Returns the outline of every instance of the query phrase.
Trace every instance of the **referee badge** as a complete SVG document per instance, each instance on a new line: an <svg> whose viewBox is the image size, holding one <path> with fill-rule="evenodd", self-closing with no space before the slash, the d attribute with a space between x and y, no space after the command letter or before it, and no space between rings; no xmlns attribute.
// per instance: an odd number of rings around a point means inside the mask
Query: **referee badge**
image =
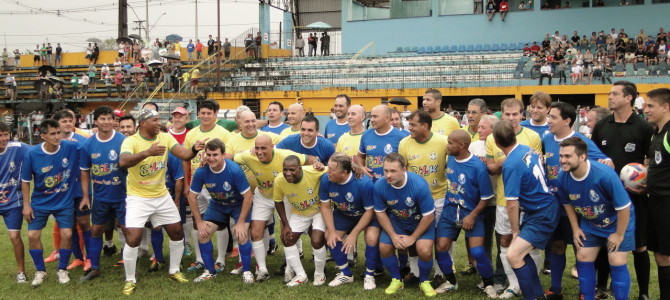
<svg viewBox="0 0 670 300"><path fill-rule="evenodd" d="M406 206L410 206L410 207L414 205L414 201L410 198L412 197L407 197L405 201Z"/></svg>
<svg viewBox="0 0 670 300"><path fill-rule="evenodd" d="M655 162L657 165L661 164L662 160L662 155L660 151L655 151L655 157L654 155Z"/></svg>

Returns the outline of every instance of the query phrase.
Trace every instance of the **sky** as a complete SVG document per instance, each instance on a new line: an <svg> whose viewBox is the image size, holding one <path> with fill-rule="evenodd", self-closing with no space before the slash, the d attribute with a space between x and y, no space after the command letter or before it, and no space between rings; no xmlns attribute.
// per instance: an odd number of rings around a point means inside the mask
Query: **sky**
<svg viewBox="0 0 670 300"><path fill-rule="evenodd" d="M117 37L118 25L118 0L91 0L87 1L75 0L0 0L0 38L3 48L25 50L34 48L35 44L47 42L56 43L60 42L65 52L80 52L85 50L87 38L98 38L102 40ZM195 23L196 14L195 7L195 0L148 0L149 10L150 38L164 38L170 34L179 34L187 41L191 38L195 41L196 28ZM259 16L258 9L258 0L221 0L221 38L233 38L252 27L258 27ZM216 0L198 0L198 37L204 42L209 34L216 36L217 27ZM146 0L128 0L128 32L138 34L133 21L146 19ZM271 31L278 31L282 16L282 11L271 8ZM142 32L143 38L146 32Z"/></svg>

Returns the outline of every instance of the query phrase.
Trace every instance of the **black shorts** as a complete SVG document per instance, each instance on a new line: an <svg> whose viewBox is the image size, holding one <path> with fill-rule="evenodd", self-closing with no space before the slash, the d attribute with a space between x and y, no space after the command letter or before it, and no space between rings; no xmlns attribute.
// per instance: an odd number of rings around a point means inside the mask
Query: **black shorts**
<svg viewBox="0 0 670 300"><path fill-rule="evenodd" d="M642 195L634 194L629 192L629 195L633 204L635 212L635 247L639 248L647 246L648 241L647 237L649 229L648 227L649 225L649 214L648 199L647 195Z"/></svg>
<svg viewBox="0 0 670 300"><path fill-rule="evenodd" d="M650 196L648 202L648 212L647 219L648 223L647 246L649 250L663 255L670 256L670 216L670 197L658 197Z"/></svg>

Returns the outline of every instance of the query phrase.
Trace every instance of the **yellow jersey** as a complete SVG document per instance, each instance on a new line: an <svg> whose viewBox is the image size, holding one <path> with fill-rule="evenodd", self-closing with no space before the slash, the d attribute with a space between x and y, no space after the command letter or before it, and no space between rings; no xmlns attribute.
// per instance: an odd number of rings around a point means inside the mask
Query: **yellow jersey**
<svg viewBox="0 0 670 300"><path fill-rule="evenodd" d="M158 142L160 146L164 146L168 149L162 156L151 156L144 159L134 166L127 169L128 173L127 180L127 195L148 198L156 198L161 197L168 193L165 183L166 180L165 175L167 167L168 151L170 151L179 144L173 136L168 133L160 132L155 139L150 140L142 137L139 132L125 139L122 144L120 153L136 154L150 148L152 144Z"/></svg>
<svg viewBox="0 0 670 300"><path fill-rule="evenodd" d="M351 134L349 131L341 135L336 146L336 152L341 152L346 154L347 156L352 157L358 154L361 139L363 132L356 134Z"/></svg>
<svg viewBox="0 0 670 300"><path fill-rule="evenodd" d="M455 130L460 129L460 125L456 118L448 114L443 113L441 117L432 120L432 124L431 131L442 135L447 136Z"/></svg>
<svg viewBox="0 0 670 300"><path fill-rule="evenodd" d="M535 131L522 127L521 130L516 134L517 143L525 145L539 153L542 153L542 144L540 136ZM496 162L503 161L506 157L500 148L496 145L492 134L486 138L486 154L487 158L491 158ZM496 185L495 183L496 204L500 206L506 206L506 200L504 191L504 187L501 175L496 175L491 177L495 178Z"/></svg>
<svg viewBox="0 0 670 300"><path fill-rule="evenodd" d="M218 138L225 143L226 148L230 147L229 143L229 138L231 133L224 128L216 124L211 130L207 131L202 131L200 125L190 130L186 135L184 142L184 147L187 149L191 149L196 142L209 137L209 141L215 138ZM204 150L201 150L191 161L191 166L189 182L195 173L196 169L201 165L203 158L204 154Z"/></svg>
<svg viewBox="0 0 670 300"><path fill-rule="evenodd" d="M293 130L290 126L284 129L283 129L279 135L279 139L280 141L287 137L287 136L300 133L300 129L296 130Z"/></svg>
<svg viewBox="0 0 670 300"><path fill-rule="evenodd" d="M447 137L439 134L431 133L429 140L423 143L418 142L410 136L403 138L399 143L398 153L407 160L407 170L423 177L427 182L430 187L433 199L437 199L444 198L446 194L447 183L446 179L447 145Z"/></svg>
<svg viewBox="0 0 670 300"><path fill-rule="evenodd" d="M471 143L472 143L479 140L479 134L477 129L476 127L474 132L473 133L470 129L470 127L471 126L467 125L461 129L467 130L465 131L470 135L471 139Z"/></svg>
<svg viewBox="0 0 670 300"><path fill-rule="evenodd" d="M320 211L320 201L318 196L321 176L326 172L327 168L322 171L318 171L311 166L302 166L302 177L298 183L288 183L281 172L274 181L273 192L273 198L275 202L283 202L285 196L291 205L292 213L305 216L312 216Z"/></svg>
<svg viewBox="0 0 670 300"><path fill-rule="evenodd" d="M307 159L307 155L301 154L285 149L274 149L273 152L271 161L266 163L259 161L258 157L247 151L242 152L234 155L234 161L242 166L246 166L253 174L257 182L257 186L260 193L265 197L272 200L273 190L273 184L275 179L283 170L283 162L285 158L291 155L297 156L300 160L301 165L304 165Z"/></svg>
<svg viewBox="0 0 670 300"><path fill-rule="evenodd" d="M279 136L273 133L269 132L257 131L256 135L250 138L244 137L241 132L239 133L235 133L230 135L228 143L226 145L226 153L233 154L241 153L245 151L249 151L255 147L255 140L258 135L263 134L268 135L271 139L273 144L276 145L279 141ZM257 186L257 181L253 173L248 167L243 165L242 168L244 171L251 188L253 191Z"/></svg>

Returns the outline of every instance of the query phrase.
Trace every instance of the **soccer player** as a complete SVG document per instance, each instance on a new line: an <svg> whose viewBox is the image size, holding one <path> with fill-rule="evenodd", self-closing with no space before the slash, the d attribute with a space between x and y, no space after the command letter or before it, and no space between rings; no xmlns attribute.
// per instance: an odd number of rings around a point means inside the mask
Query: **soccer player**
<svg viewBox="0 0 670 300"><path fill-rule="evenodd" d="M535 261L529 253L534 249L544 249L556 226L559 217L558 206L546 183L543 167L538 154L530 147L518 143L516 130L510 122L502 121L497 123L493 129L493 136L496 144L506 156L502 169L503 182L505 186L504 192L507 202L507 213L512 236L511 243L506 254L507 260L514 271L524 299L533 299L544 296ZM523 223L520 227L520 209L524 211Z"/></svg>
<svg viewBox="0 0 670 300"><path fill-rule="evenodd" d="M277 148L282 149L288 149L298 153L315 156L321 163L327 163L332 154L335 152L335 147L331 141L319 135L319 121L313 116L306 116L302 119L300 134L285 137L282 141L277 144Z"/></svg>
<svg viewBox="0 0 670 300"><path fill-rule="evenodd" d="M17 283L26 283L27 279L24 267L24 245L21 235L21 231L23 222L22 217L23 208L22 193L20 181L21 169L25 155L28 151L30 147L26 144L19 142L10 142L11 134L11 130L6 123L0 123L0 165L3 171L0 175L0 213L3 217L4 221L9 233L9 237L12 244L17 265L18 272L16 276Z"/></svg>
<svg viewBox="0 0 670 300"><path fill-rule="evenodd" d="M647 93L647 100L644 112L650 123L654 124L657 128L652 137L647 156L649 157L648 176L646 189L649 196L649 213L641 218L649 218L649 234L648 245L650 250L654 252L656 262L658 266L658 276L660 292L660 299L670 299L670 237L667 233L669 219L668 217L670 194L669 179L670 171L670 134L668 134L670 127L670 90L666 88L652 90Z"/></svg>
<svg viewBox="0 0 670 300"><path fill-rule="evenodd" d="M336 145L343 134L349 131L349 127L347 118L348 110L351 105L351 100L349 96L345 94L341 94L336 96L333 107L333 111L335 115L335 118L330 120L326 125L324 134L326 138Z"/></svg>
<svg viewBox="0 0 670 300"><path fill-rule="evenodd" d="M251 243L247 240L252 204L252 194L248 183L240 166L234 162L225 158L225 145L219 138L215 138L206 143L204 159L207 165L196 170L193 177L188 198L189 204L195 208L198 204L197 196L202 194L203 187L208 186L207 192L211 195L209 203L204 215L201 215L199 210L193 210L193 216L198 226L198 238L200 245L200 249L206 270L193 282L200 282L212 279L216 275L211 238L214 232L228 227L231 218L236 222L233 227L233 232L236 236L239 243L241 260L243 265L243 282L248 283L254 283L254 278L251 269ZM225 252L225 248L218 250Z"/></svg>
<svg viewBox="0 0 670 300"><path fill-rule="evenodd" d="M321 201L321 212L326 228L326 235L327 245L340 272L328 285L332 287L354 282L353 274L348 263L347 254L355 251L358 236L363 230L368 231L369 225L373 220L374 214L373 208L374 204L373 193L374 186L370 178L366 176L357 179L353 174L351 158L344 153L337 153L329 159L327 175L322 176L320 182L319 196ZM376 285L373 276L367 277L364 283L364 289L374 289ZM376 257L367 257L368 251L366 251L366 263L374 261ZM377 244L376 236L371 243Z"/></svg>
<svg viewBox="0 0 670 300"><path fill-rule="evenodd" d="M486 165L477 157L471 154L468 150L471 138L468 132L464 130L456 130L449 135L447 149L449 157L447 164L446 201L443 213L438 221L436 232L436 259L441 269L445 271L446 282L435 290L439 293L458 289L453 269L453 260L448 251L460 234L461 229L465 230L465 236L469 241L468 246L476 262L477 268L482 278L485 292L489 298L498 298L494 287L492 263L486 255L484 247L484 226L483 213L489 202L494 196L493 190Z"/></svg>
<svg viewBox="0 0 670 300"><path fill-rule="evenodd" d="M182 160L191 160L198 152L204 148L204 140L197 141L189 150L182 146L170 135L160 131L161 124L160 117L157 111L144 109L138 113L139 132L125 139L121 147L119 162L120 167L128 170L126 209L126 243L123 253L126 282L122 291L124 295L133 294L136 288L135 272L139 245L141 240L145 223L150 220L154 227L163 226L171 240L169 244L170 251L169 278L178 282L189 282L182 273L178 271L184 248L181 220L177 207L171 198L165 185L165 176L167 160L167 150Z"/></svg>
<svg viewBox="0 0 670 300"><path fill-rule="evenodd" d="M389 107L385 105L379 105L372 108L370 121L372 128L365 131L361 139L358 153L355 160L364 174L371 177L375 181L383 176L383 158L390 153L397 152L399 143L408 134L393 127L390 125L391 111Z"/></svg>
<svg viewBox="0 0 670 300"><path fill-rule="evenodd" d="M41 231L45 226L49 216L53 215L58 224L61 238L59 253L58 278L60 283L64 284L69 282L70 278L66 269L71 254L72 230L75 219L75 185L79 183L73 173L73 168L78 167L79 151L78 146L75 142L61 141L59 125L57 121L50 119L41 122L39 129L43 143L33 147L26 153L21 171L23 206L23 216L28 223L29 252L35 264L36 270L32 285L36 286L42 284L47 274L43 257L43 249L41 241ZM30 184L32 180L34 186L31 193Z"/></svg>
<svg viewBox="0 0 670 300"><path fill-rule="evenodd" d="M557 194L566 211L573 232L574 244L577 248L576 261L579 277L579 284L580 292L585 300L595 300L596 283L594 262L599 252L601 247L607 247L612 279L612 286L615 299L620 300L629 299L630 277L627 266L628 252L633 250L635 246L634 237L634 217L632 204L618 176L611 167L590 159L587 152L587 144L584 138L578 137L570 137L560 142L560 161L563 172L559 173Z"/></svg>
<svg viewBox="0 0 670 300"><path fill-rule="evenodd" d="M428 278L433 265L432 253L435 236L434 213L435 209L428 185L425 180L418 175L407 171L405 159L399 153L392 153L385 156L383 164L384 177L375 183L374 192L374 207L377 219L383 229L380 239L380 251L382 262L391 275L392 281L384 292L389 295L394 294L405 286L400 277L400 270L395 250L414 247L419 256L420 279L420 288L426 296L431 297L437 295Z"/></svg>
<svg viewBox="0 0 670 300"><path fill-rule="evenodd" d="M114 115L112 109L107 106L99 106L94 111L94 119L98 132L83 143L81 147L80 160L82 199L80 205L91 207L92 217L92 229L88 255L91 262L91 269L79 280L88 281L100 276L100 256L103 244L102 235L108 222L118 220L123 231L125 231L125 201L126 195L125 190L126 172L120 169L118 165L121 145L125 137L121 134L113 130ZM93 196L94 200L92 207L89 195L91 183L93 181Z"/></svg>
<svg viewBox="0 0 670 300"><path fill-rule="evenodd" d="M521 126L532 130L536 132L541 138L549 129L549 127L547 119L547 115L549 111L552 100L550 95L544 92L538 91L531 96L530 101L530 108L529 112L531 117L521 122Z"/></svg>
<svg viewBox="0 0 670 300"><path fill-rule="evenodd" d="M483 99L475 98L468 103L467 112L466 111L467 117L468 125L463 128L467 131L471 138L471 142L479 141L478 126L480 121L483 115L488 112L488 108L486 103Z"/></svg>
<svg viewBox="0 0 670 300"><path fill-rule="evenodd" d="M285 128L280 134L281 139L293 134L299 134L300 132L301 122L305 115L304 106L300 103L294 103L289 106L287 110L287 122L290 127Z"/></svg>
<svg viewBox="0 0 670 300"><path fill-rule="evenodd" d="M134 135L136 131L136 122L135 118L131 115L125 115L119 118L119 132L123 134L124 136L128 137Z"/></svg>
<svg viewBox="0 0 670 300"><path fill-rule="evenodd" d="M433 124L430 131L446 136L448 136L453 131L460 128L460 125L457 119L450 115L443 112L441 108L442 99L442 95L440 91L436 89L429 89L424 93L422 105L423 105L423 110L429 112L433 120Z"/></svg>
<svg viewBox="0 0 670 300"><path fill-rule="evenodd" d="M300 260L299 250L295 244L302 234L306 232L311 226L310 239L313 250L315 269L313 285L318 287L326 282L325 267L327 256L325 244L325 225L321 215L318 195L321 175L326 171L320 171L310 166L301 167L300 159L296 156L290 155L283 161L283 172L275 178L273 189L273 198L282 226L281 236L283 241L287 264L293 269L296 274L286 285L292 287L306 283L308 279ZM286 208L284 202L286 196L291 211L290 218L287 218Z"/></svg>
<svg viewBox="0 0 670 300"><path fill-rule="evenodd" d="M284 107L282 103L278 101L273 101L268 104L268 106L266 110L266 114L268 119L268 123L259 130L275 133L279 135L284 129L290 127L281 120L284 115Z"/></svg>
<svg viewBox="0 0 670 300"><path fill-rule="evenodd" d="M336 146L336 152L340 152L344 153L350 157L354 157L358 152L362 135L365 130L363 123L366 114L365 109L362 105L353 105L348 107L347 116L347 122L349 126L349 131L341 135Z"/></svg>

